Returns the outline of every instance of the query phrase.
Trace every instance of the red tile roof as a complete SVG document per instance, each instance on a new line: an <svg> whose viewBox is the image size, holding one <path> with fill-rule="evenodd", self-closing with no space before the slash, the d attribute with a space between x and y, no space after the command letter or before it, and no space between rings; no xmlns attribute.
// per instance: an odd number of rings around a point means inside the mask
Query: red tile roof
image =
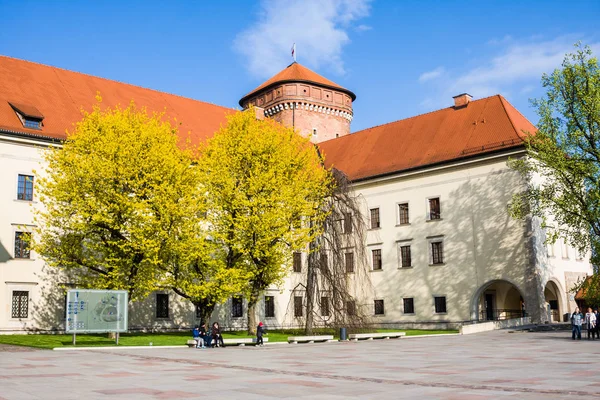
<svg viewBox="0 0 600 400"><path fill-rule="evenodd" d="M95 101L95 97L98 91L102 98L102 105L112 107L120 103L125 108L133 99L138 107L146 107L149 112L165 112L167 117L177 119L179 131L183 138L190 131L192 141L197 142L212 136L226 120L225 116L235 110L195 100L123 83L0 55L0 130L4 130L55 139L64 139L66 130L72 131L74 122L81 120L81 108L90 111ZM43 116L43 126L41 130L29 129L24 127L10 104L28 114L36 111Z"/></svg>
<svg viewBox="0 0 600 400"><path fill-rule="evenodd" d="M312 83L346 92L351 96L352 100L356 100L356 95L352 92L318 74L296 62L294 62L287 67L247 94L239 101L240 105L243 106L243 102L248 98L266 88L279 83L290 82L305 82Z"/></svg>
<svg viewBox="0 0 600 400"><path fill-rule="evenodd" d="M320 143L319 146L325 155L326 163L346 173L351 180L358 180L417 168L425 166L500 150L523 146L524 131L534 133L537 129L500 95L490 97L470 102L467 106L458 108L452 107L363 130L350 135Z"/></svg>

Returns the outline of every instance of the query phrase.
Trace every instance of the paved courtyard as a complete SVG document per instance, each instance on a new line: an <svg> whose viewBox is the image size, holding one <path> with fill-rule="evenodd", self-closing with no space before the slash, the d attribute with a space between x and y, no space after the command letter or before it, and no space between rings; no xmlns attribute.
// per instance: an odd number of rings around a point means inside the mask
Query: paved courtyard
<svg viewBox="0 0 600 400"><path fill-rule="evenodd" d="M577 396L600 397L600 342L571 341L567 332L525 333L499 331L476 335L382 340L368 342L292 345L271 344L261 348L250 347L201 350L182 348L114 349L86 351L51 351L6 346L0 347L0 399L14 400L37 399L194 399L208 397L216 399L281 399L290 398L323 399L494 399L555 399Z"/></svg>

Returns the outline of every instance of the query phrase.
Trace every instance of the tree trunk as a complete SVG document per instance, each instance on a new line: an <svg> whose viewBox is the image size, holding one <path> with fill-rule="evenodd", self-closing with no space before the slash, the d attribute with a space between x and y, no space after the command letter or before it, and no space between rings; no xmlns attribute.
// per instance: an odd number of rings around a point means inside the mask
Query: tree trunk
<svg viewBox="0 0 600 400"><path fill-rule="evenodd" d="M211 323L210 318L214 310L215 306L214 304L210 305L205 301L192 301L195 307L199 308L200 312L200 325L206 324L207 329L210 329Z"/></svg>
<svg viewBox="0 0 600 400"><path fill-rule="evenodd" d="M314 314L316 298L317 284L316 258L318 253L314 251L308 254L307 271L306 300L307 300L306 310L305 333L307 335L313 335L314 319Z"/></svg>
<svg viewBox="0 0 600 400"><path fill-rule="evenodd" d="M258 299L258 296L253 293L248 301L247 325L247 331L248 335L252 335L252 336L256 335L257 318L256 315L256 307Z"/></svg>

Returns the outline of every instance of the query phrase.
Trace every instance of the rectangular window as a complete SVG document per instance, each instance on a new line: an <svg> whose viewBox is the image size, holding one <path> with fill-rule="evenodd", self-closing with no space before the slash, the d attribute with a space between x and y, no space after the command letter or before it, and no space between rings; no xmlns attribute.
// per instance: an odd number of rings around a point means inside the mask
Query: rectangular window
<svg viewBox="0 0 600 400"><path fill-rule="evenodd" d="M328 257L326 253L321 253L320 258L320 262L319 266L321 273L325 274L326 273L328 272Z"/></svg>
<svg viewBox="0 0 600 400"><path fill-rule="evenodd" d="M15 245L14 258L30 259L30 249L31 233L27 232L15 232Z"/></svg>
<svg viewBox="0 0 600 400"><path fill-rule="evenodd" d="M344 218L343 225L344 223L343 229L344 233L352 233L353 229L352 220L352 215L349 213L344 213Z"/></svg>
<svg viewBox="0 0 600 400"><path fill-rule="evenodd" d="M168 294L161 293L157 293L156 296L156 318L169 318L169 299Z"/></svg>
<svg viewBox="0 0 600 400"><path fill-rule="evenodd" d="M22 200L33 201L33 187L34 177L29 175L23 175L19 174L18 177L17 200Z"/></svg>
<svg viewBox="0 0 600 400"><path fill-rule="evenodd" d="M356 315L356 305L355 301L347 301L346 304L346 309L347 315L352 316Z"/></svg>
<svg viewBox="0 0 600 400"><path fill-rule="evenodd" d="M436 220L441 218L440 199L438 198L433 198L429 199L429 219L432 220Z"/></svg>
<svg viewBox="0 0 600 400"><path fill-rule="evenodd" d="M403 268L407 268L412 266L411 253L411 246L409 245L404 245L400 247L401 267Z"/></svg>
<svg viewBox="0 0 600 400"><path fill-rule="evenodd" d="M374 300L374 309L375 315L384 315L384 300Z"/></svg>
<svg viewBox="0 0 600 400"><path fill-rule="evenodd" d="M405 224L409 224L409 204L407 203L403 203L398 205L399 219L399 224L401 225Z"/></svg>
<svg viewBox="0 0 600 400"><path fill-rule="evenodd" d="M265 317L268 318L274 318L275 316L275 311L274 296L265 296L264 301L265 299Z"/></svg>
<svg viewBox="0 0 600 400"><path fill-rule="evenodd" d="M28 296L29 292L27 291L12 291L12 318L28 318L28 310L29 300Z"/></svg>
<svg viewBox="0 0 600 400"><path fill-rule="evenodd" d="M330 316L330 308L329 301L330 303L329 297L321 297L320 307L321 311L321 316Z"/></svg>
<svg viewBox="0 0 600 400"><path fill-rule="evenodd" d="M373 270L382 270L382 258L381 249L375 249L377 250L372 250L372 260L373 264L372 266Z"/></svg>
<svg viewBox="0 0 600 400"><path fill-rule="evenodd" d="M431 264L433 265L440 264L444 264L443 243L442 241L437 241L439 242L432 242L430 243L431 247Z"/></svg>
<svg viewBox="0 0 600 400"><path fill-rule="evenodd" d="M567 241L563 239L562 250L562 258L565 259L569 259L569 250Z"/></svg>
<svg viewBox="0 0 600 400"><path fill-rule="evenodd" d="M302 254L299 252L294 252L293 255L293 271L297 273L301 273L302 271Z"/></svg>
<svg viewBox="0 0 600 400"><path fill-rule="evenodd" d="M445 313L447 312L446 305L446 297L434 297L435 307L435 313Z"/></svg>
<svg viewBox="0 0 600 400"><path fill-rule="evenodd" d="M239 318L243 317L243 300L241 296L234 296L236 297L232 297L232 307L231 311L232 315L232 318Z"/></svg>
<svg viewBox="0 0 600 400"><path fill-rule="evenodd" d="M381 228L380 227L380 217L379 208L374 208L370 210L370 217L371 229Z"/></svg>
<svg viewBox="0 0 600 400"><path fill-rule="evenodd" d="M301 296L295 296L294 299L294 317L302 317L303 315L303 297Z"/></svg>
<svg viewBox="0 0 600 400"><path fill-rule="evenodd" d="M412 298L404 298L403 301L404 314L413 314L415 313L414 304L414 299Z"/></svg>
<svg viewBox="0 0 600 400"><path fill-rule="evenodd" d="M349 273L353 273L354 271L354 254L351 252L347 252L349 253L345 253L345 262L346 272Z"/></svg>
<svg viewBox="0 0 600 400"><path fill-rule="evenodd" d="M547 243L547 249L548 257L554 257L555 255L554 248L554 244L552 243Z"/></svg>

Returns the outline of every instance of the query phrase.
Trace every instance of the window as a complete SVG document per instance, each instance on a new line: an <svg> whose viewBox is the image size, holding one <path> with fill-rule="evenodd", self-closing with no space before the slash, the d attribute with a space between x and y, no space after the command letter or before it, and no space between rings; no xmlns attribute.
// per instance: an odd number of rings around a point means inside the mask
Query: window
<svg viewBox="0 0 600 400"><path fill-rule="evenodd" d="M29 175L23 175L19 174L18 177L17 200L22 200L33 201L33 187L34 177Z"/></svg>
<svg viewBox="0 0 600 400"><path fill-rule="evenodd" d="M232 318L239 318L243 317L243 301L242 297L238 296L234 296L236 297L232 297L232 307L231 312L232 314Z"/></svg>
<svg viewBox="0 0 600 400"><path fill-rule="evenodd" d="M374 300L374 309L375 315L384 315L384 300Z"/></svg>
<svg viewBox="0 0 600 400"><path fill-rule="evenodd" d="M380 227L380 217L379 208L374 208L370 210L370 219L371 229L381 228Z"/></svg>
<svg viewBox="0 0 600 400"><path fill-rule="evenodd" d="M294 299L294 317L302 317L303 315L303 297L301 296L295 296Z"/></svg>
<svg viewBox="0 0 600 400"><path fill-rule="evenodd" d="M400 248L400 262L401 268L407 268L412 267L411 252L411 246L409 245L401 245Z"/></svg>
<svg viewBox="0 0 600 400"><path fill-rule="evenodd" d="M27 118L25 118L24 117L23 122L24 127L32 129L41 129L41 121Z"/></svg>
<svg viewBox="0 0 600 400"><path fill-rule="evenodd" d="M330 308L329 301L330 303L329 297L321 297L320 307L321 311L321 316L330 316Z"/></svg>
<svg viewBox="0 0 600 400"><path fill-rule="evenodd" d="M569 259L569 251L568 244L566 240L563 240L562 247L562 258L565 259Z"/></svg>
<svg viewBox="0 0 600 400"><path fill-rule="evenodd" d="M28 308L29 300L28 296L29 292L27 291L12 291L12 318L28 318Z"/></svg>
<svg viewBox="0 0 600 400"><path fill-rule="evenodd" d="M398 205L399 219L399 224L401 225L405 224L409 224L409 207L408 203L403 203Z"/></svg>
<svg viewBox="0 0 600 400"><path fill-rule="evenodd" d="M15 232L15 245L14 258L29 259L30 257L30 249L31 233L27 232Z"/></svg>
<svg viewBox="0 0 600 400"><path fill-rule="evenodd" d="M443 242L441 241L435 241L437 242L432 242L430 243L431 249L431 263L432 265L443 264L444 262L443 247Z"/></svg>
<svg viewBox="0 0 600 400"><path fill-rule="evenodd" d="M356 305L355 301L347 301L346 303L346 307L347 315L352 316L356 315Z"/></svg>
<svg viewBox="0 0 600 400"><path fill-rule="evenodd" d="M275 311L274 296L265 296L264 300L265 302L265 317L268 318L274 318L275 316Z"/></svg>
<svg viewBox="0 0 600 400"><path fill-rule="evenodd" d="M441 219L440 199L438 198L432 198L430 199L429 200L429 220L436 220Z"/></svg>
<svg viewBox="0 0 600 400"><path fill-rule="evenodd" d="M352 215L349 213L344 213L343 228L343 232L346 233L352 233L353 229L352 220Z"/></svg>
<svg viewBox="0 0 600 400"><path fill-rule="evenodd" d="M372 260L373 264L372 266L373 270L382 270L382 258L381 249L375 249L377 250L372 250Z"/></svg>
<svg viewBox="0 0 600 400"><path fill-rule="evenodd" d="M434 297L435 307L435 313L445 313L447 312L446 303L446 297L439 296L441 297Z"/></svg>
<svg viewBox="0 0 600 400"><path fill-rule="evenodd" d="M404 314L413 314L415 313L414 306L414 299L412 298L404 298L403 301Z"/></svg>
<svg viewBox="0 0 600 400"><path fill-rule="evenodd" d="M317 134L317 129L313 129L313 136L315 136L316 138Z"/></svg>
<svg viewBox="0 0 600 400"><path fill-rule="evenodd" d="M169 299L168 294L161 293L157 293L156 296L156 318L169 318Z"/></svg>
<svg viewBox="0 0 600 400"><path fill-rule="evenodd" d="M328 271L328 257L326 253L322 253L320 256L320 262L319 266L321 273L327 273Z"/></svg>
<svg viewBox="0 0 600 400"><path fill-rule="evenodd" d="M294 252L293 255L293 271L298 273L302 272L302 254L299 252Z"/></svg>
<svg viewBox="0 0 600 400"><path fill-rule="evenodd" d="M345 262L346 272L349 273L353 273L354 271L354 254L351 252L347 252L349 253L345 253Z"/></svg>
<svg viewBox="0 0 600 400"><path fill-rule="evenodd" d="M555 257L554 246L554 244L552 243L547 243L547 249L548 257Z"/></svg>

